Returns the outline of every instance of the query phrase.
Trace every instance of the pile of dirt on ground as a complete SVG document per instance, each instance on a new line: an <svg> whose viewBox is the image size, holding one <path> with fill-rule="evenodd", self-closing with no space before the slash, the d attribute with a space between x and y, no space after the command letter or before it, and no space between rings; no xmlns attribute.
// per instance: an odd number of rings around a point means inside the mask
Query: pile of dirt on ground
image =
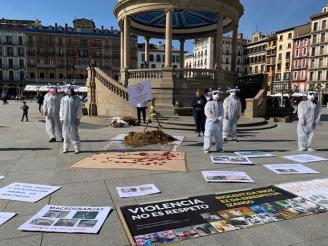
<svg viewBox="0 0 328 246"><path fill-rule="evenodd" d="M141 147L149 145L162 144L166 144L172 142L176 140L175 138L161 131L159 131L153 130L155 131L137 132L130 132L128 136L125 139L123 143L126 145L134 147Z"/></svg>

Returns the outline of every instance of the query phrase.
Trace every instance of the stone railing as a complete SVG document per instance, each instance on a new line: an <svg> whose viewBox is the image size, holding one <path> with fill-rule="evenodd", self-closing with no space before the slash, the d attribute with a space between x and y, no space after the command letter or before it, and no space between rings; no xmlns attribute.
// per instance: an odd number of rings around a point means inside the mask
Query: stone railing
<svg viewBox="0 0 328 246"><path fill-rule="evenodd" d="M100 69L96 67L95 70L95 78L97 79L105 86L115 94L128 101L128 92L127 88L122 85L116 81L111 78Z"/></svg>
<svg viewBox="0 0 328 246"><path fill-rule="evenodd" d="M163 70L161 69L132 69L128 70L128 78L131 79L162 79L163 77Z"/></svg>
<svg viewBox="0 0 328 246"><path fill-rule="evenodd" d="M262 86L261 90L258 93L254 98L247 98L246 100L246 104L245 117L247 118L264 117L266 114L266 104L267 90L267 86L265 82Z"/></svg>
<svg viewBox="0 0 328 246"><path fill-rule="evenodd" d="M209 69L174 69L173 72L173 78L177 78L192 79L210 79L214 80L215 78L215 70Z"/></svg>

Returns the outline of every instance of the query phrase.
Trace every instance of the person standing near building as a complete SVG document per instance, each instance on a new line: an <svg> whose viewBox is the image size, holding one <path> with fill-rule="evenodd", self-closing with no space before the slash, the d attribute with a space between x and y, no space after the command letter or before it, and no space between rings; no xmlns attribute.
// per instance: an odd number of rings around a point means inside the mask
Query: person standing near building
<svg viewBox="0 0 328 246"><path fill-rule="evenodd" d="M44 98L43 109L43 113L46 117L46 130L49 136L49 142L56 142L56 136L61 141L63 140L62 135L62 128L59 115L60 108L62 96L58 93L58 87L56 86L50 86L49 91L49 92Z"/></svg>
<svg viewBox="0 0 328 246"><path fill-rule="evenodd" d="M138 123L141 123L141 113L142 115L144 125L146 122L146 112L148 101L145 101L145 102L137 104L136 107L137 107L137 111Z"/></svg>
<svg viewBox="0 0 328 246"><path fill-rule="evenodd" d="M317 151L313 147L312 142L315 130L320 120L320 115L321 111L320 104L316 101L317 92L309 90L307 94L307 100L299 103L298 108L298 116L299 120L297 128L298 140L298 151L307 151L312 152Z"/></svg>
<svg viewBox="0 0 328 246"><path fill-rule="evenodd" d="M26 122L30 121L28 119L28 112L29 108L24 100L22 107L21 105L21 109L23 112L21 120L23 123L24 118L26 118Z"/></svg>
<svg viewBox="0 0 328 246"><path fill-rule="evenodd" d="M42 93L38 92L36 97L38 105L39 105L39 111L42 115L42 108L44 100L44 95L43 97Z"/></svg>
<svg viewBox="0 0 328 246"><path fill-rule="evenodd" d="M236 94L239 90L240 89L236 88L234 89L230 89L226 92L230 93L229 97L225 98L224 102L223 103L224 112L223 129L223 135L224 141L228 141L229 135L234 141L238 142L237 133L237 124L241 116L241 102L239 98L238 98Z"/></svg>
<svg viewBox="0 0 328 246"><path fill-rule="evenodd" d="M196 127L196 132L198 135L199 138L200 136L200 134L205 132L205 127L204 123L205 119L204 109L207 101L205 97L200 89L197 89L195 96L194 95L192 99L193 115Z"/></svg>
<svg viewBox="0 0 328 246"><path fill-rule="evenodd" d="M64 92L67 95L63 97L61 101L60 112L60 120L62 124L62 131L64 140L63 143L63 152L64 154L68 152L70 147L71 142L74 146L76 155L80 153L80 138L78 130L79 130L80 122L82 115L82 109L80 97L76 96L72 85L66 85Z"/></svg>
<svg viewBox="0 0 328 246"><path fill-rule="evenodd" d="M216 145L216 151L222 151L223 145L222 131L223 113L223 105L221 101L219 99L219 94L222 93L218 90L212 92L212 98L213 100L206 103L205 109L205 113L206 117L207 117L205 126L204 143L204 153L207 154L211 151L210 150L212 143L212 137L214 134Z"/></svg>

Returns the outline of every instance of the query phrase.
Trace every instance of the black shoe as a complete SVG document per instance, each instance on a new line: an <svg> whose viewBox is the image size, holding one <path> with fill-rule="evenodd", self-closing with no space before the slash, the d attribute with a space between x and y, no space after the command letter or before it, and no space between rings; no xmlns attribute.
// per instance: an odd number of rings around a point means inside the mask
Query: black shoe
<svg viewBox="0 0 328 246"><path fill-rule="evenodd" d="M226 138L223 139L224 142L228 142L228 139Z"/></svg>
<svg viewBox="0 0 328 246"><path fill-rule="evenodd" d="M51 138L49 141L49 143L56 142L56 139L55 138Z"/></svg>
<svg viewBox="0 0 328 246"><path fill-rule="evenodd" d="M62 144L64 141L64 139L62 137L60 141Z"/></svg>

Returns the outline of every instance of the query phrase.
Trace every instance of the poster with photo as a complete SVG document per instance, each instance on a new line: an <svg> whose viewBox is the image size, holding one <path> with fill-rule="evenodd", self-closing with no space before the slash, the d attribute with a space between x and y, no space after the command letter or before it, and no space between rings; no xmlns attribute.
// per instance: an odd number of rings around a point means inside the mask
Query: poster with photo
<svg viewBox="0 0 328 246"><path fill-rule="evenodd" d="M36 214L30 219L19 227L18 230L25 231L51 232L66 233L77 233L96 234L101 228L104 222L109 214L111 207L89 207L50 205L46 205Z"/></svg>
<svg viewBox="0 0 328 246"><path fill-rule="evenodd" d="M294 161L299 163L303 163L318 162L328 160L328 159L317 156L306 154L299 154L301 155L297 155L283 156L283 158Z"/></svg>
<svg viewBox="0 0 328 246"><path fill-rule="evenodd" d="M244 157L251 158L263 158L271 157L275 156L271 154L266 152L255 150L242 150L244 151L233 152L236 154Z"/></svg>
<svg viewBox="0 0 328 246"><path fill-rule="evenodd" d="M0 212L0 226L7 222L8 221L16 215L16 213Z"/></svg>
<svg viewBox="0 0 328 246"><path fill-rule="evenodd" d="M116 189L118 193L121 198L135 197L149 195L153 194L160 193L160 190L153 184L146 184L144 185L134 186L116 187Z"/></svg>
<svg viewBox="0 0 328 246"><path fill-rule="evenodd" d="M151 82L148 80L146 80L135 84L131 84L128 86L128 90L129 100L130 104L136 106L139 104L143 104L143 103L148 101L152 99L152 95Z"/></svg>
<svg viewBox="0 0 328 246"><path fill-rule="evenodd" d="M61 188L60 186L53 186L37 184L21 183L13 183L11 184L6 186L0 189L0 199L29 202L36 202Z"/></svg>
<svg viewBox="0 0 328 246"><path fill-rule="evenodd" d="M213 234L236 230L299 217L314 214L322 213L327 211L324 207L273 186L265 187L240 191L209 195L190 197L180 199L126 206L120 208L119 213L123 224L129 236L132 245L153 245L169 243L201 237Z"/></svg>
<svg viewBox="0 0 328 246"><path fill-rule="evenodd" d="M241 156L212 156L210 157L213 164L230 164L249 165L253 165L253 163L249 158Z"/></svg>
<svg viewBox="0 0 328 246"><path fill-rule="evenodd" d="M313 169L307 167L301 164L268 164L263 166L266 167L266 168L278 174L282 175L301 174L314 174L321 173Z"/></svg>
<svg viewBox="0 0 328 246"><path fill-rule="evenodd" d="M328 208L328 179L316 179L314 180L288 183L276 185L278 187L282 189L309 200L318 204L324 207Z"/></svg>
<svg viewBox="0 0 328 246"><path fill-rule="evenodd" d="M245 172L225 171L202 171L202 174L206 182L222 182L227 183L231 182L238 183L254 183L254 182Z"/></svg>

